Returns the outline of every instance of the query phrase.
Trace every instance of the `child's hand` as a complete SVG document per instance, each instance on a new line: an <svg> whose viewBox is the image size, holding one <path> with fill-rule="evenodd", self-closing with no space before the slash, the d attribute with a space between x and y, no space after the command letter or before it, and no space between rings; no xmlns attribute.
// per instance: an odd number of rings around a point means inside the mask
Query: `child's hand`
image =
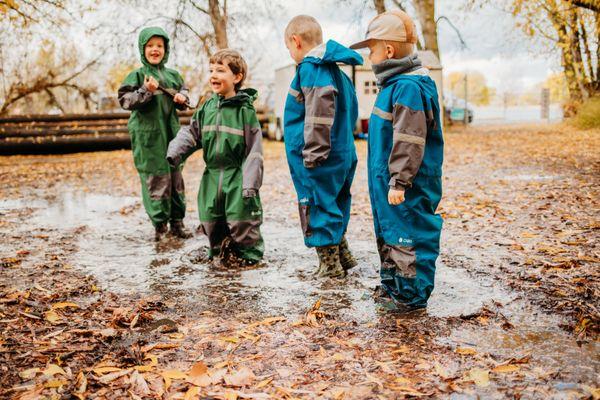
<svg viewBox="0 0 600 400"><path fill-rule="evenodd" d="M390 188L388 192L388 201L390 205L398 205L405 201L405 194L404 190L398 190L391 188Z"/></svg>
<svg viewBox="0 0 600 400"><path fill-rule="evenodd" d="M187 100L185 96L180 93L178 93L173 97L173 101L178 104L185 104Z"/></svg>
<svg viewBox="0 0 600 400"><path fill-rule="evenodd" d="M157 90L159 85L155 78L151 76L145 76L144 82L144 86L151 92L153 93Z"/></svg>

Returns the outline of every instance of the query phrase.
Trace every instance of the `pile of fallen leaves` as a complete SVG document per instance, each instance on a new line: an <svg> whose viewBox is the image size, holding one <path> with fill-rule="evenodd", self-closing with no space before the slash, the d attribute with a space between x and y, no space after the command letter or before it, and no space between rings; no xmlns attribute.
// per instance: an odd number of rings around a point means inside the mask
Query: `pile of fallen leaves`
<svg viewBox="0 0 600 400"><path fill-rule="evenodd" d="M525 291L536 303L553 312L559 312L569 318L564 327L576 334L580 340L597 339L600 332L600 249L600 224L597 219L600 208L600 131L579 131L566 125L527 126L475 127L463 132L446 134L446 151L444 196L440 209L445 220L446 240L443 253L444 261L450 265L459 263L488 273L495 273L515 289Z"/></svg>

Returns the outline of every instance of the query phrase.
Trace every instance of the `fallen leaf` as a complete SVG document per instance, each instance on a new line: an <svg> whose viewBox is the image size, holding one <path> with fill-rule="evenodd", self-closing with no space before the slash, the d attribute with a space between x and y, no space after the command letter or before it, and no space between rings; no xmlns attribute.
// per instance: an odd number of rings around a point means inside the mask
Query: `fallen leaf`
<svg viewBox="0 0 600 400"><path fill-rule="evenodd" d="M125 370L114 372L103 376L98 379L98 382L105 384L117 379L130 373L132 369L125 369Z"/></svg>
<svg viewBox="0 0 600 400"><path fill-rule="evenodd" d="M121 368L111 366L107 366L105 367L99 367L92 369L93 372L98 375L103 375L109 373L120 371L123 369Z"/></svg>
<svg viewBox="0 0 600 400"><path fill-rule="evenodd" d="M510 364L508 365L500 365L494 368L492 371L496 373L509 373L514 372L519 370L521 368L517 365Z"/></svg>
<svg viewBox="0 0 600 400"><path fill-rule="evenodd" d="M44 383L44 386L48 388L58 388L63 386L67 384L67 381L63 379L50 379Z"/></svg>
<svg viewBox="0 0 600 400"><path fill-rule="evenodd" d="M240 387L243 386L248 386L252 384L256 377L254 373L248 368L243 365L240 369L224 376L224 380L227 385L236 386Z"/></svg>
<svg viewBox="0 0 600 400"><path fill-rule="evenodd" d="M184 400L191 400L196 399L200 391L200 388L195 386L193 386L188 389L184 396Z"/></svg>
<svg viewBox="0 0 600 400"><path fill-rule="evenodd" d="M60 315L54 311L52 310L51 310L44 313L45 319L51 323L57 323L62 319Z"/></svg>
<svg viewBox="0 0 600 400"><path fill-rule="evenodd" d="M190 369L188 373L189 377L193 378L196 377L206 374L208 370L207 366L201 361L199 361L194 364Z"/></svg>
<svg viewBox="0 0 600 400"><path fill-rule="evenodd" d="M477 351L472 348L468 348L458 347L454 350L457 354L466 355L473 355L477 354Z"/></svg>
<svg viewBox="0 0 600 400"><path fill-rule="evenodd" d="M474 368L468 371L468 380L472 380L477 386L482 387L487 387L489 384L489 372L490 371L479 368Z"/></svg>
<svg viewBox="0 0 600 400"><path fill-rule="evenodd" d="M149 388L147 383L142 374L141 374L135 369L130 376L130 381L131 389L137 394L141 396L145 396L150 394L151 392Z"/></svg>
<svg viewBox="0 0 600 400"><path fill-rule="evenodd" d="M40 368L30 368L23 371L19 372L19 376L23 379L30 379L36 376L37 373L40 372Z"/></svg>
<svg viewBox="0 0 600 400"><path fill-rule="evenodd" d="M255 387L256 389L264 387L268 385L273 381L273 377L269 377L269 378L263 380L258 383Z"/></svg>
<svg viewBox="0 0 600 400"><path fill-rule="evenodd" d="M47 376L51 377L58 374L64 375L66 376L67 374L61 367L55 364L49 364L46 369L42 371L43 374Z"/></svg>
<svg viewBox="0 0 600 400"><path fill-rule="evenodd" d="M79 308L79 307L76 303L70 302L57 302L59 303L54 303L52 306L53 309L59 309L71 307L72 308Z"/></svg>

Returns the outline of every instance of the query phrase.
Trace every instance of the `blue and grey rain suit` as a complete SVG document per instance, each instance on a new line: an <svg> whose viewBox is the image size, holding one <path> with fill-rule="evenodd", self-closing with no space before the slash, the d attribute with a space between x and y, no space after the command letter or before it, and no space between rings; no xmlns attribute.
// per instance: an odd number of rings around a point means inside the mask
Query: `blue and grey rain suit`
<svg viewBox="0 0 600 400"><path fill-rule="evenodd" d="M306 246L315 247L338 245L347 228L350 215L351 197L350 190L357 163L353 134L358 114L358 106L354 87L349 77L340 70L338 63L353 65L362 65L362 57L357 53L330 39L326 44L322 44L310 51L298 66L287 97L284 118L284 138L288 163L298 198L300 218Z"/></svg>
<svg viewBox="0 0 600 400"><path fill-rule="evenodd" d="M435 82L428 76L428 72L415 55L401 60L388 60L373 66L381 87L370 119L368 143L368 167L369 189L381 264L380 276L383 287L396 302L412 307L425 307L434 286L435 264L438 256L442 219L436 210L441 197L442 186L443 138L440 122L440 109ZM394 207L388 203L388 192L390 188L405 189L405 201Z"/></svg>

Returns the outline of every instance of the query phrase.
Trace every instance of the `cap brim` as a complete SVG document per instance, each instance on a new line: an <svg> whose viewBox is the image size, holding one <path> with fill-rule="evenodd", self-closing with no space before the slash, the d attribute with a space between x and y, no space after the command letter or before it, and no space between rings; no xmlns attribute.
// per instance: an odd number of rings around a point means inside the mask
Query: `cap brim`
<svg viewBox="0 0 600 400"><path fill-rule="evenodd" d="M351 45L349 48L352 49L357 49L364 48L368 47L369 43L372 39L368 39L361 41Z"/></svg>

